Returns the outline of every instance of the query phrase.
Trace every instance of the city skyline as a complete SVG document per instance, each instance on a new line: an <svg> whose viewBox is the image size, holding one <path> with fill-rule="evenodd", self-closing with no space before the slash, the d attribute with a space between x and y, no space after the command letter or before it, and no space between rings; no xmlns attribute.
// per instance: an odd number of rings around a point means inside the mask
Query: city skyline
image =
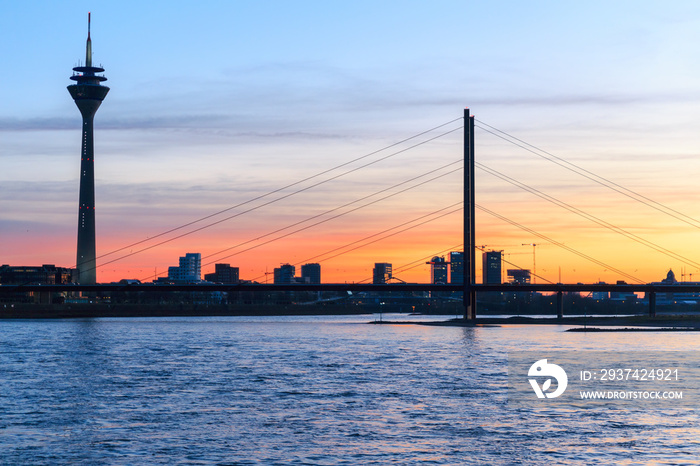
<svg viewBox="0 0 700 466"><path fill-rule="evenodd" d="M333 5L311 2L271 7L213 2L172 11L164 3L108 5L61 7L47 3L1 6L4 31L26 45L20 50L8 50L2 94L3 176L0 263L74 266L78 135L81 122L63 89L66 68L78 65L85 39L85 13L93 11L94 60L108 69L112 90L95 123L98 256L274 190L459 117L465 105L482 121L696 218L699 134L695 131L700 87L694 80L699 65L690 45L697 42L700 6L681 1L658 11L656 2L593 3L582 8L544 3L526 6L512 3L509 11L470 2L400 3ZM203 274L214 270L215 261L240 266L241 277L258 275L283 263L319 262L314 256L461 201L461 172L310 230L230 258L208 256L462 158L461 131L452 134L364 171L146 252L97 269L99 281L153 276L153 272L166 273L172 259L185 250L202 251ZM696 229L546 162L483 131L476 132L476 161L699 262ZM478 170L476 203L646 281L655 281L672 267L678 275L700 271L598 227ZM323 263L324 282L371 280L373 263L386 261L395 267L462 248L460 212ZM563 282L625 280L603 266L595 265L477 210L476 243L504 251L504 258L527 270L533 267L531 243L537 243L537 274L556 282L561 267ZM428 283L431 272L425 264L400 279ZM43 71L18 82L13 73L40 63Z"/></svg>

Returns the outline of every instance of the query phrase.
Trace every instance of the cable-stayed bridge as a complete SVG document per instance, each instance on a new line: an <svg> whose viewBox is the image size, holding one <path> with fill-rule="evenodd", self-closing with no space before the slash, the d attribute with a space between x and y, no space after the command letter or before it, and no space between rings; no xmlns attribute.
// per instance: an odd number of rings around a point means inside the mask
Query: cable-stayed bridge
<svg viewBox="0 0 700 466"><path fill-rule="evenodd" d="M455 119L376 151L190 222L99 256L102 261L97 268L152 249L223 223L295 195L315 188L460 130L464 133L464 157L371 194L214 253L208 265L296 234L423 185L434 182L449 174L463 170L463 201L452 204L393 227L302 261L327 260L460 211L463 215L463 242L448 250L465 247L464 284L371 284L367 283L270 285L257 283L245 283L233 285L203 284L154 285L150 284L114 284L16 285L0 287L0 292L53 291L109 292L130 291L219 291L234 292L253 291L371 291L431 291L460 292L464 295L465 318L476 318L476 295L481 292L496 291L548 292L557 293L559 315L563 313L561 295L568 292L596 292L600 291L643 292L649 297L649 313L655 314L655 294L665 292L697 292L700 287L680 284L671 286L646 284L634 276L590 256L531 228L476 203L474 175L477 168L591 222L692 267L700 267L700 263L694 261L523 183L475 160L475 127L493 135L588 179L694 227L700 224L694 219L527 143L476 119L465 110L463 118ZM635 283L618 285L542 283L538 284L476 284L476 268L475 213L477 209L571 253L611 270ZM463 126L446 130L435 136L428 135L462 119ZM388 155L370 159L380 151L396 149ZM424 258L415 262L423 264Z"/></svg>

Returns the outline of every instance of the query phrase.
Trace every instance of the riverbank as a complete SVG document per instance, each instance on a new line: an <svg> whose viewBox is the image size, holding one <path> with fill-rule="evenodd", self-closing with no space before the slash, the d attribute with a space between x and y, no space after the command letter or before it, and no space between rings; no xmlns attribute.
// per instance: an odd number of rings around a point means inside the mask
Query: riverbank
<svg viewBox="0 0 700 466"><path fill-rule="evenodd" d="M285 316L356 315L375 316L386 310L382 307L355 305L318 305L308 306L276 304L272 305L245 305L165 304L110 304L67 303L50 305L32 304L0 304L0 319L56 319L118 317L176 317L219 316ZM401 324L462 327L524 325L557 325L570 326L583 329L614 327L642 327L672 329L700 329L700 314L676 314L664 313L652 318L646 315L624 316L582 316L557 318L537 316L490 317L486 316L470 321L458 318L448 319L444 313L445 320L434 321L416 319L406 320L381 320L368 322L372 324Z"/></svg>
<svg viewBox="0 0 700 466"><path fill-rule="evenodd" d="M631 331L630 327L647 327L651 330L700 330L700 315L663 314L652 317L640 315L636 316L616 316L606 317L602 316L588 317L576 317L550 318L517 316L506 318L495 318L487 317L477 318L471 321L462 319L451 319L446 321L432 322L388 321L382 321L370 322L370 324L402 324L461 327L494 326L519 325L553 325L576 326L583 330L592 327L626 327ZM596 331L610 331L614 329L599 329Z"/></svg>

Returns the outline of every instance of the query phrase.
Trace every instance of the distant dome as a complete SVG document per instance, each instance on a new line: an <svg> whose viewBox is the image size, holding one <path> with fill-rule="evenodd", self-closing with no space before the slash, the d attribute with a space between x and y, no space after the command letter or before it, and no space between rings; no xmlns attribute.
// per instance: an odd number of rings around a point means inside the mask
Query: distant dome
<svg viewBox="0 0 700 466"><path fill-rule="evenodd" d="M665 283L677 283L674 272L670 269L665 280L662 281Z"/></svg>

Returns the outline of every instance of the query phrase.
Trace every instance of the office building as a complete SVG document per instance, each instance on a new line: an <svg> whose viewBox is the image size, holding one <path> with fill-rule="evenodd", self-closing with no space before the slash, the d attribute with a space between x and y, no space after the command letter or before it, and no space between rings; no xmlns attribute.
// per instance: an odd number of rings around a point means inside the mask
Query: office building
<svg viewBox="0 0 700 466"><path fill-rule="evenodd" d="M386 284L392 277L392 263L375 263L373 271L373 284Z"/></svg>
<svg viewBox="0 0 700 466"><path fill-rule="evenodd" d="M291 284L296 282L295 277L295 266L289 264L285 264L280 267L274 269L274 284Z"/></svg>
<svg viewBox="0 0 700 466"><path fill-rule="evenodd" d="M77 269L58 267L52 264L45 264L41 266L16 266L4 265L0 266L0 285L12 285L35 284L45 285L64 284L73 283L77 275ZM21 292L0 294L0 302L30 302L41 303L64 302L64 293L36 292Z"/></svg>
<svg viewBox="0 0 700 466"><path fill-rule="evenodd" d="M447 278L448 274L448 265L444 258L445 257L434 256L430 262L431 268L431 284L447 284L448 282Z"/></svg>
<svg viewBox="0 0 700 466"><path fill-rule="evenodd" d="M44 285L63 284L67 284L73 282L74 276L77 276L77 270L63 267L57 267L52 264L45 264L41 266L16 266L4 265L0 266L0 284L5 285L38 284Z"/></svg>
<svg viewBox="0 0 700 466"><path fill-rule="evenodd" d="M605 300L609 299L609 292L607 291L594 291L590 292L590 297L595 300ZM606 285L606 283L602 281L598 282L594 284L602 285Z"/></svg>
<svg viewBox="0 0 700 466"><path fill-rule="evenodd" d="M221 263L219 264L215 264L215 273L205 274L205 280L209 282L225 284L238 284L240 280L239 279L239 267L232 267L228 264Z"/></svg>
<svg viewBox="0 0 700 466"><path fill-rule="evenodd" d="M301 279L302 283L319 284L321 283L321 268L320 264L316 263L310 263L301 266Z"/></svg>
<svg viewBox="0 0 700 466"><path fill-rule="evenodd" d="M489 251L482 254L482 283L487 284L502 284L502 251Z"/></svg>
<svg viewBox="0 0 700 466"><path fill-rule="evenodd" d="M523 285L531 283L531 271L526 269L507 269L508 283Z"/></svg>
<svg viewBox="0 0 700 466"><path fill-rule="evenodd" d="M450 273L450 284L464 284L464 252L454 251L450 253L449 257Z"/></svg>
<svg viewBox="0 0 700 466"><path fill-rule="evenodd" d="M169 267L168 272L168 280L173 282L184 283L196 283L201 282L201 253L188 253L184 256L179 258L179 266L175 267Z"/></svg>
<svg viewBox="0 0 700 466"><path fill-rule="evenodd" d="M618 301L627 302L625 301L633 302L637 300L637 294L631 291L611 291L609 294L609 299L613 301ZM624 280L619 280L615 283L618 285L628 285Z"/></svg>

